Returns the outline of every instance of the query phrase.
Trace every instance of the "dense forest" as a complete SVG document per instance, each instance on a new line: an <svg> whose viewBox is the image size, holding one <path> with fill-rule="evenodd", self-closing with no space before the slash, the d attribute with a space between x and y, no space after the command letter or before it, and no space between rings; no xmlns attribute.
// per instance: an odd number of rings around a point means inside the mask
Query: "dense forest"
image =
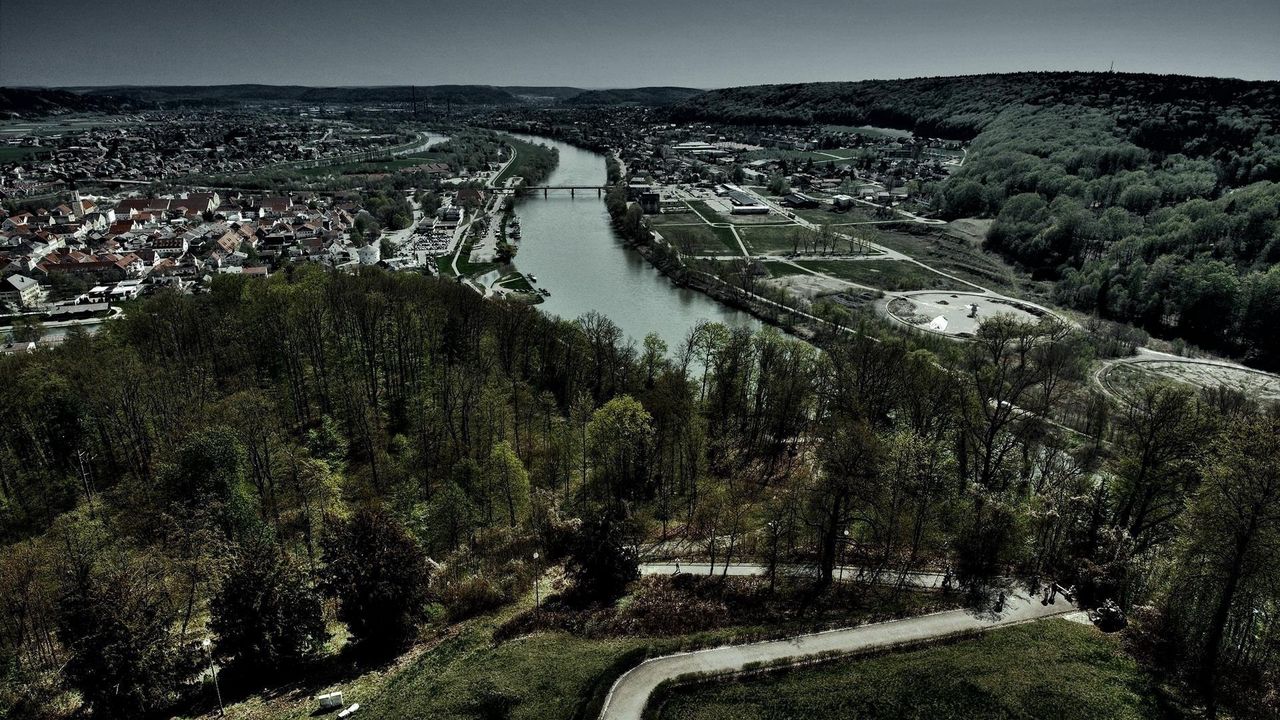
<svg viewBox="0 0 1280 720"><path fill-rule="evenodd" d="M697 95L701 90L678 87L650 87L590 90L565 86L408 85L365 87L327 87L255 84L222 85L110 86L59 88L0 88L0 114L12 114L28 118L71 112L126 112L172 105L223 107L228 103L280 102L285 103L419 103L423 109L435 108L562 103L568 105L666 105Z"/></svg>
<svg viewBox="0 0 1280 720"><path fill-rule="evenodd" d="M691 88L662 86L625 89L612 89L584 91L561 102L567 105L579 106L590 105L632 105L659 106L668 105L697 95L703 91Z"/></svg>
<svg viewBox="0 0 1280 720"><path fill-rule="evenodd" d="M91 96L64 90L0 87L0 116L12 116L28 118L79 112L111 112L134 111L150 107L149 103L135 99Z"/></svg>
<svg viewBox="0 0 1280 720"><path fill-rule="evenodd" d="M1280 302L1280 278L1273 269L1280 255L1280 83L1207 78L1109 73L1022 73L1016 74L738 88L708 92L677 105L675 117L761 124L864 123L909 129L924 136L973 139L965 164L946 181L923 189L927 201L947 217L994 216L988 246L1043 277L1059 280L1058 299L1074 307L1140 325L1158 335L1182 338L1210 349L1241 355L1258 366L1280 368L1280 352L1266 326Z"/></svg>
<svg viewBox="0 0 1280 720"><path fill-rule="evenodd" d="M1280 110L1280 83L1186 76L1071 72L1029 72L1021 73L735 87L709 91L679 103L674 111L678 118L753 124L806 125L816 123L857 125L866 124L910 130L922 136L972 140L1006 108L1023 104L1045 107L1060 105L1090 107L1114 112L1128 123L1147 123L1148 135L1179 143L1182 136L1194 137L1198 129L1215 127L1226 110L1264 124ZM1169 112L1152 113L1151 107Z"/></svg>
<svg viewBox="0 0 1280 720"><path fill-rule="evenodd" d="M1084 369L1097 351L1090 335L1054 324L988 320L972 342L957 345L894 334L868 321L859 333L831 333L812 345L777 333L700 324L674 349L654 336L631 342L604 316L559 321L524 305L487 301L458 283L368 269L351 276L300 266L261 281L220 275L208 294L159 296L136 303L95 337L75 333L56 348L0 357L6 430L0 438L0 715L48 718L61 688L74 688L95 717L138 717L179 708L195 687L204 636L223 665L268 685L315 660L338 622L360 647L399 648L425 625L441 626L503 606L530 587L532 550L563 569L567 584L550 601L568 607L609 606L635 576L635 543L677 536L702 544L714 563L745 557L814 566L815 598L830 589L838 562L894 578L915 569L950 567L975 603L1008 576L1047 576L1076 586L1085 605L1112 598L1133 611L1132 641L1153 668L1210 708L1229 706L1242 718L1274 714L1280 638L1280 418L1239 395L1158 384L1141 388L1124 408L1110 407L1087 387ZM1084 434L1057 424L1062 407L1090 406Z"/></svg>

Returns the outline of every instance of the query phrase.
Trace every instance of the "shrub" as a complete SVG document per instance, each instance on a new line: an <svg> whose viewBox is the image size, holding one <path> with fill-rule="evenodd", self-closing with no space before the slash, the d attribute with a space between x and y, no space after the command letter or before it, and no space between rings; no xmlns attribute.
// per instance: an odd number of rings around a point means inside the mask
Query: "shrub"
<svg viewBox="0 0 1280 720"><path fill-rule="evenodd" d="M586 521L574 541L566 565L566 571L573 585L568 597L573 602L582 605L611 603L623 594L628 583L639 577L638 562L634 549L623 543L618 524L605 514Z"/></svg>
<svg viewBox="0 0 1280 720"><path fill-rule="evenodd" d="M247 543L238 552L233 565L211 602L212 628L217 635L219 652L234 657L248 668L277 671L304 660L319 648L327 637L321 597L311 586L308 580L270 538L262 537Z"/></svg>
<svg viewBox="0 0 1280 720"><path fill-rule="evenodd" d="M347 624L357 639L379 643L393 643L404 640L425 617L428 594L429 570L425 554L403 526L383 510L361 509L349 520L338 522L321 540L326 565L325 587L338 601L338 617Z"/></svg>
<svg viewBox="0 0 1280 720"><path fill-rule="evenodd" d="M447 583L440 594L441 603L445 606L447 618L453 622L476 616L500 606L506 602L507 598L499 587L487 578L480 575L473 575Z"/></svg>

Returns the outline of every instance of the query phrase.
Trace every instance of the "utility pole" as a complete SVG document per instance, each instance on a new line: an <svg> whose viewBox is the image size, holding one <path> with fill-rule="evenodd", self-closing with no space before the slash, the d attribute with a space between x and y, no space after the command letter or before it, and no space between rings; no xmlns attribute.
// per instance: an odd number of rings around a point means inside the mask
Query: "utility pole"
<svg viewBox="0 0 1280 720"><path fill-rule="evenodd" d="M210 669L216 694L219 710L219 715L224 716L225 712L219 686L217 672L212 653L212 642L207 638L202 641L202 646L208 654Z"/></svg>
<svg viewBox="0 0 1280 720"><path fill-rule="evenodd" d="M535 595L535 610L540 609L540 591L539 584L540 576L539 553L535 551L532 556L534 561L535 569L534 585Z"/></svg>
<svg viewBox="0 0 1280 720"><path fill-rule="evenodd" d="M89 510L90 518L94 518L95 512L93 497L92 484L88 469L85 463L85 453L83 449L77 449L77 459L79 471L84 489Z"/></svg>

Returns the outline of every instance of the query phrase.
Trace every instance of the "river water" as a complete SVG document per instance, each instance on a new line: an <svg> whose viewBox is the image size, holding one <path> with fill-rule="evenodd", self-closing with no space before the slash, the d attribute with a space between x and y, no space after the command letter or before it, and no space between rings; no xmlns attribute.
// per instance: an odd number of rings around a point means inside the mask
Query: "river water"
<svg viewBox="0 0 1280 720"><path fill-rule="evenodd" d="M544 311L570 320L594 310L610 318L627 336L639 343L649 332L656 332L674 352L699 319L758 329L760 322L747 313L729 308L700 293L676 286L624 243L611 226L604 204L594 191L580 191L572 198L567 191L551 191L547 199L533 193L517 202L516 213L520 220L522 235L514 265L521 271L537 276L537 287L546 288L552 294L538 307ZM546 138L517 135L520 139L558 148L559 163L544 185L603 185L606 180L605 156Z"/></svg>

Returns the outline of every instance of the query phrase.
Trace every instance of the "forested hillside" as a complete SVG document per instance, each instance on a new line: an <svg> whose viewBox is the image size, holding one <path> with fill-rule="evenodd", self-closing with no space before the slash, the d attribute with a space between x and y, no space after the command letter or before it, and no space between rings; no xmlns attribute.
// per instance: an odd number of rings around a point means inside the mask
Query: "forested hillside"
<svg viewBox="0 0 1280 720"><path fill-rule="evenodd" d="M640 87L642 88L597 90L584 91L563 101L566 105L644 105L653 106L668 105L699 94L703 91L690 88L678 87Z"/></svg>
<svg viewBox="0 0 1280 720"><path fill-rule="evenodd" d="M326 103L391 102L409 102L415 98L420 102L446 102L462 105L485 104L512 104L521 102L515 95L503 89L481 85L452 85L345 87L323 87L246 84L231 85L157 86L112 86L83 89L84 97L113 97L132 98L154 102L169 101L266 101Z"/></svg>
<svg viewBox="0 0 1280 720"><path fill-rule="evenodd" d="M88 96L64 90L33 88L14 88L0 87L0 117L14 116L28 118L77 112L112 112L125 111L146 107L148 103L116 97L98 96Z"/></svg>
<svg viewBox="0 0 1280 720"><path fill-rule="evenodd" d="M947 217L995 216L988 245L1039 275L1060 280L1058 298L1074 307L1142 325L1156 334L1181 337L1205 347L1242 355L1259 366L1280 368L1280 357L1273 337L1263 329L1280 303L1280 277L1273 268L1280 259L1280 189L1280 83L1207 78L1103 73L1025 73L1019 74L741 88L708 92L677 105L676 117L748 123L865 123L910 129L922 135L973 139L965 165L944 183L924 189L928 199Z"/></svg>
<svg viewBox="0 0 1280 720"><path fill-rule="evenodd" d="M510 618L509 633L591 633L636 575L634 544L678 537L716 562L805 563L814 569L806 603L828 596L842 561L891 579L920 568L949 568L976 603L1001 575L1045 576L1078 585L1082 601L1148 605L1134 637L1162 672L1255 718L1274 711L1278 625L1253 610L1279 611L1274 540L1280 533L1280 426L1244 396L1152 383L1116 409L1088 388L1087 363L1098 351L1091 336L1051 322L1024 324L996 317L963 345L897 336L886 330L823 338L824 350L769 332L701 325L676 349L653 336L631 343L602 315L561 322L525 305L488 301L461 284L373 269L351 276L310 266L281 271L267 281L220 275L207 295L162 295L133 304L96 337L74 334L57 348L1 357L0 517L0 714L13 718L58 718L81 700L96 718L172 713L203 691L198 672L214 657L240 685L266 691L310 671L339 627L356 650L396 654L426 626L442 636L464 619L512 605L543 571L560 578L552 603L565 626L542 627L537 614ZM658 626L696 626L698 608L649 604ZM1073 417L1084 433L1063 431L1057 419Z"/></svg>

